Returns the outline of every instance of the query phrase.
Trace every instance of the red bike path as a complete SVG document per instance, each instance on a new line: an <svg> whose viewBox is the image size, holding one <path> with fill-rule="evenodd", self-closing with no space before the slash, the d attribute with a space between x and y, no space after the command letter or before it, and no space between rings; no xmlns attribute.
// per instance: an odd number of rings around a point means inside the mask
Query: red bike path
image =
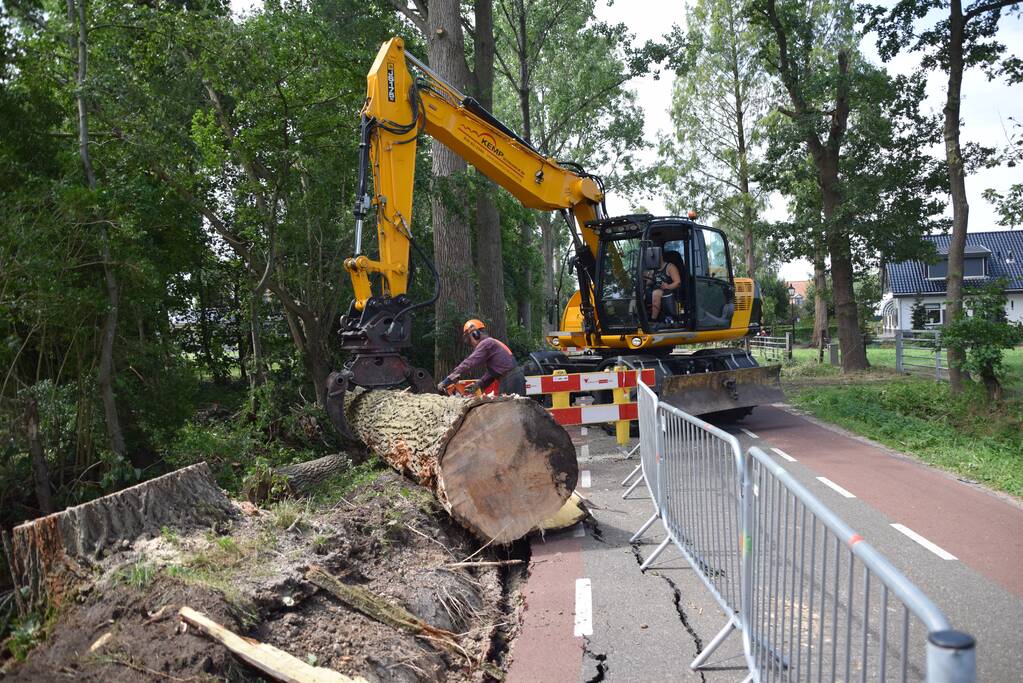
<svg viewBox="0 0 1023 683"><path fill-rule="evenodd" d="M959 480L953 475L922 464L908 457L779 408L762 406L740 424L766 443L762 448L772 456L771 447L779 448L819 474L838 484L893 520L897 520L957 557L959 561L1017 596L1023 597L1023 506L979 487Z"/></svg>

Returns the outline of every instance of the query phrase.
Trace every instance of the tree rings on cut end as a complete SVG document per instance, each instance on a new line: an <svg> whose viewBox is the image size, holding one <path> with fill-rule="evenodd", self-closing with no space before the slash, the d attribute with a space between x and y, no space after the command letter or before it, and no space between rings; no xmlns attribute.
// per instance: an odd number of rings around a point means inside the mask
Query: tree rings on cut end
<svg viewBox="0 0 1023 683"><path fill-rule="evenodd" d="M439 462L438 493L444 496L451 516L484 538L502 544L517 540L559 511L576 486L578 471L574 447L568 434L537 402L527 399L483 403L472 407L448 442Z"/></svg>

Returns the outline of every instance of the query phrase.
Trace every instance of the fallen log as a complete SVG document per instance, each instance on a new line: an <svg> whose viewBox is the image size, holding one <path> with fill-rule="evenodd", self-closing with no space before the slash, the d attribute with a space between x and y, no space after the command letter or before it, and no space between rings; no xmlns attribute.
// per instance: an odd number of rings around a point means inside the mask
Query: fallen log
<svg viewBox="0 0 1023 683"><path fill-rule="evenodd" d="M83 504L19 525L13 529L11 541L11 573L17 587L27 589L32 607L47 604L57 607L78 579L92 578L85 567L89 561L98 558L104 551L145 534L158 535L163 527L207 526L226 520L235 513L229 499L217 485L207 465L199 463Z"/></svg>
<svg viewBox="0 0 1023 683"><path fill-rule="evenodd" d="M306 496L334 475L352 467L353 461L345 452L325 456L309 461L267 469L250 475L243 484L245 496L250 502L261 505L287 496L298 497Z"/></svg>
<svg viewBox="0 0 1023 683"><path fill-rule="evenodd" d="M275 679L289 683L366 683L364 678L353 679L333 670L308 664L290 654L268 644L240 636L198 612L186 606L180 609L179 614L181 619L222 644L239 657L249 664Z"/></svg>
<svg viewBox="0 0 1023 683"><path fill-rule="evenodd" d="M536 401L521 397L471 398L379 390L354 392L346 397L345 412L348 423L364 443L398 471L433 489L440 504L457 522L485 541L503 544L518 540L560 510L575 488L578 470L574 446L569 436Z"/></svg>

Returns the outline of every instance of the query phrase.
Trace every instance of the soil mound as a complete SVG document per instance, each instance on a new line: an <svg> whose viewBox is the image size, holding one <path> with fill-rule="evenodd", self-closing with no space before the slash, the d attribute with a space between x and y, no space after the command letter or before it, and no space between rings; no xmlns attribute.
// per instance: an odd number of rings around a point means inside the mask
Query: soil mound
<svg viewBox="0 0 1023 683"><path fill-rule="evenodd" d="M355 490L314 503L288 500L264 510L238 503L242 514L220 529L181 535L166 526L159 536L137 540L132 546L107 556L98 566L98 579L57 617L46 640L25 661L8 671L8 681L260 681L260 674L194 629L185 629L176 614L181 606L190 606L235 632L275 646L310 663L374 681L483 681L502 668L509 619L504 614L507 568L493 564L465 567L464 560L507 560L506 550L477 552L481 545L437 509L433 494L389 472ZM458 634L459 652L439 646L426 637L381 623L351 608L304 579L311 566L317 566L347 584L356 585L408 611L431 626Z"/></svg>

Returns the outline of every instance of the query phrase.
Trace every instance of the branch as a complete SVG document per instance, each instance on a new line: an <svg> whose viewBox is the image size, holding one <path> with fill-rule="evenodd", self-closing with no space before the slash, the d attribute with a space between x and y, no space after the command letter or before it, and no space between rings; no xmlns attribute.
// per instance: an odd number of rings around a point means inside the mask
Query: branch
<svg viewBox="0 0 1023 683"><path fill-rule="evenodd" d="M836 97L835 110L832 115L827 146L837 158L838 152L847 127L848 118L850 111L849 99L848 54L846 50L840 49L837 55L839 78L836 90Z"/></svg>
<svg viewBox="0 0 1023 683"><path fill-rule="evenodd" d="M1022 1L1020 0L998 0L986 3L976 6L964 14L963 19L965 24L969 20L987 12L995 11L1007 7L1018 4Z"/></svg>
<svg viewBox="0 0 1023 683"><path fill-rule="evenodd" d="M428 30L425 11L425 6L419 2L415 2L416 8L411 8L405 0L390 0L390 4L399 12L407 18L423 35L427 34Z"/></svg>
<svg viewBox="0 0 1023 683"><path fill-rule="evenodd" d="M499 63L498 71L503 75L516 90L518 89L518 84L510 68L505 61L500 51L495 49L495 54ZM496 49L496 40L495 42L495 47Z"/></svg>

